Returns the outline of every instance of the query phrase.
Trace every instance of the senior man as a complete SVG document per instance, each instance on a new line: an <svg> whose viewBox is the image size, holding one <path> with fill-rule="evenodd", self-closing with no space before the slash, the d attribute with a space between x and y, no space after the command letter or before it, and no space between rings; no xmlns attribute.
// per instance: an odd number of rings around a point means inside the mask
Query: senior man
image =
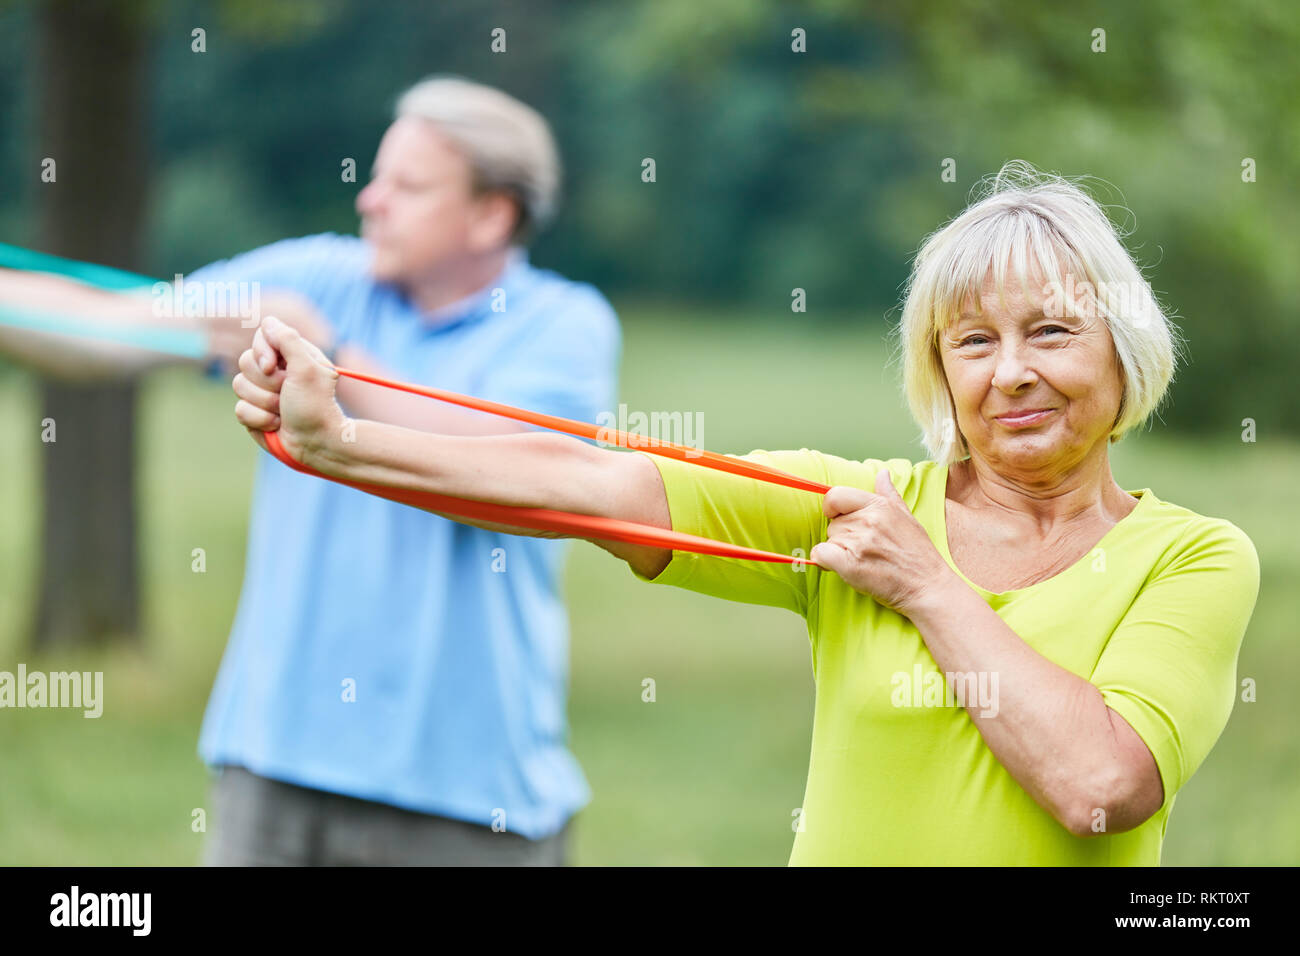
<svg viewBox="0 0 1300 956"><path fill-rule="evenodd" d="M473 528L297 474L266 455L258 465L242 594L231 635L205 716L198 750L214 771L214 823L204 858L211 864L561 864L569 819L590 798L585 779L566 745L567 614L559 592L567 542L518 538ZM560 166L549 128L537 112L499 91L457 78L439 76L405 91L377 152L370 181L357 197L362 238L329 234L286 240L197 270L185 278L186 287L241 283L263 291L262 304L330 354L339 365L588 421L613 404L621 337L613 309L594 288L530 266L523 244L552 218ZM488 435L527 430L514 422L353 382L338 395L355 415L448 435ZM158 358L121 345L33 349L34 337L9 331L7 350L67 374L146 368ZM111 313L115 321L132 321L129 306L101 306L84 290L62 290L47 281L10 277L38 285L28 302ZM213 355L227 369L252 338L255 322L208 316Z"/></svg>

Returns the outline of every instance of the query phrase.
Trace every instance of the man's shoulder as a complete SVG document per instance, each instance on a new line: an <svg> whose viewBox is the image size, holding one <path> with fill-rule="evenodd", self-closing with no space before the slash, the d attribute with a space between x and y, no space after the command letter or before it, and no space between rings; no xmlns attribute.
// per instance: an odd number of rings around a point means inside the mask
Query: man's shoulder
<svg viewBox="0 0 1300 956"><path fill-rule="evenodd" d="M220 277L263 281L273 284L299 285L334 279L360 278L365 276L368 253L364 243L359 238L332 233L320 233L305 236L282 239L233 256L228 259L214 261L192 272L189 277L200 279Z"/></svg>
<svg viewBox="0 0 1300 956"><path fill-rule="evenodd" d="M577 311L589 319L598 319L604 321L616 321L615 310L603 293L593 284L567 277L551 269L538 267L526 262L521 267L529 299L539 308L544 308L548 311Z"/></svg>
<svg viewBox="0 0 1300 956"><path fill-rule="evenodd" d="M310 261L312 265L327 266L332 269L350 267L362 271L369 254L365 243L359 237L329 232L324 232L303 236L283 239L263 247L258 251L287 260L297 260Z"/></svg>

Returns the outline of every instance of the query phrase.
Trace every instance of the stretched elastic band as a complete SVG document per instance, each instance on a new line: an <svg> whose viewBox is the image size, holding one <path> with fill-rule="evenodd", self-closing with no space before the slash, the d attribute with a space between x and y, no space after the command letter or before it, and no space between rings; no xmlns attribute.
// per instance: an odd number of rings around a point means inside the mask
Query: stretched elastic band
<svg viewBox="0 0 1300 956"><path fill-rule="evenodd" d="M114 268L61 257L0 242L0 267L22 271L52 274L66 277L107 290L120 291L153 286L158 280Z"/></svg>
<svg viewBox="0 0 1300 956"><path fill-rule="evenodd" d="M277 432L267 432L267 444L273 455L295 470L419 508L520 528L551 530L578 537L612 540L716 556L797 565L816 564L806 558L755 549L629 521L550 510L501 505L432 493L336 479L296 462L285 450ZM383 387L419 395L622 447L637 448L643 443L641 436L584 422L549 415L444 390L394 381L336 366L339 375ZM749 461L668 442L645 442L646 452L774 484L825 495L830 486Z"/></svg>
<svg viewBox="0 0 1300 956"><path fill-rule="evenodd" d="M89 340L111 342L161 353L195 359L204 359L208 353L206 337L200 332L185 329L148 326L129 326L47 311L15 307L0 303L0 324L47 334L65 335Z"/></svg>
<svg viewBox="0 0 1300 956"><path fill-rule="evenodd" d="M523 409L446 390L393 381L335 366L338 375L388 388L424 396L578 436L688 462L711 468L815 493L824 494L829 490L829 486L766 466L725 455L663 441L651 440L619 430Z"/></svg>
<svg viewBox="0 0 1300 956"><path fill-rule="evenodd" d="M277 432L266 432L265 437L271 453L283 463L299 472L328 480L383 498L422 509L514 527L555 531L575 537L617 541L709 555L784 564L804 565L816 563L806 559L741 546L629 521L550 510L501 505L426 492L350 481L325 475L298 462L285 450Z"/></svg>

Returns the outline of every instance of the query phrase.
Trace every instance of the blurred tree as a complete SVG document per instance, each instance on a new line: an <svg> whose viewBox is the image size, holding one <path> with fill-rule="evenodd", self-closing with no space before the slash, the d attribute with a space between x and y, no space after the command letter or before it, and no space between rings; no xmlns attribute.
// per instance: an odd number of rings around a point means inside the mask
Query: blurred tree
<svg viewBox="0 0 1300 956"><path fill-rule="evenodd" d="M37 112L41 155L55 159L56 179L39 193L40 246L57 254L143 272L150 162L146 83L153 43L164 7L154 2L124 4L109 0L44 0L37 12L42 81ZM58 439L43 446L45 503L42 525L42 560L34 641L37 646L83 643L138 635L139 611L134 462L135 382L89 385L42 382L43 415L54 419ZM215 14L265 42L306 37L336 15L332 5L295 1L273 6L238 0L225 0ZM187 29L182 42L191 45Z"/></svg>
<svg viewBox="0 0 1300 956"><path fill-rule="evenodd" d="M41 156L55 160L55 180L40 192L40 246L54 253L129 269L140 268L148 163L143 82L149 33L139 8L109 0L49 0L39 12L43 84L39 111ZM45 503L42 525L42 559L35 634L36 645L72 644L137 633L139 612L133 458L136 390L133 382L86 386L47 381L42 384L42 414L55 422L57 440L43 445Z"/></svg>

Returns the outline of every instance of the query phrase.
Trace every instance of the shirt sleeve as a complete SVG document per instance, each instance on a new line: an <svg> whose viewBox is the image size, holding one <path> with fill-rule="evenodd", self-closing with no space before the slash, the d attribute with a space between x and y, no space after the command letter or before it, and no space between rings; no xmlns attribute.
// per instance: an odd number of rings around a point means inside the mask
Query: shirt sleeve
<svg viewBox="0 0 1300 956"><path fill-rule="evenodd" d="M1260 575L1257 553L1248 535L1227 521L1212 519L1191 524L1176 548L1173 559L1148 582L1110 638L1091 676L1107 705L1127 721L1147 745L1156 761L1164 788L1164 808L1198 768L1223 732L1237 696L1236 667L1240 647L1257 599Z"/></svg>
<svg viewBox="0 0 1300 956"><path fill-rule="evenodd" d="M317 298L328 283L337 277L342 259L358 259L360 250L359 239L328 233L282 240L205 265L183 276L185 282L254 282L266 287L291 289L310 298Z"/></svg>
<svg viewBox="0 0 1300 956"><path fill-rule="evenodd" d="M581 286L529 322L528 332L486 377L477 394L482 398L548 414L591 423L615 402L621 347L621 333L616 314L605 298L589 286Z"/></svg>
<svg viewBox="0 0 1300 956"><path fill-rule="evenodd" d="M329 233L283 240L202 266L183 277L183 286L199 288L202 283L228 286L222 293L230 301L230 296L243 296L232 301L250 301L254 289L259 297L263 291L278 289L292 290L310 300L319 308L327 297L329 284L355 271L359 255L359 240ZM210 378L225 377L219 360L211 360L204 369ZM335 326L335 333L342 335L334 318L322 310L322 315Z"/></svg>
<svg viewBox="0 0 1300 956"><path fill-rule="evenodd" d="M663 481L673 530L781 554L807 557L814 545L826 537L822 495L707 468L689 462L651 455ZM816 566L771 563L674 551L668 565L653 579L632 570L637 577L655 584L667 584L737 602L782 607L806 618L820 570ZM817 452L804 449L797 451L754 451L740 458L828 484L826 461Z"/></svg>

